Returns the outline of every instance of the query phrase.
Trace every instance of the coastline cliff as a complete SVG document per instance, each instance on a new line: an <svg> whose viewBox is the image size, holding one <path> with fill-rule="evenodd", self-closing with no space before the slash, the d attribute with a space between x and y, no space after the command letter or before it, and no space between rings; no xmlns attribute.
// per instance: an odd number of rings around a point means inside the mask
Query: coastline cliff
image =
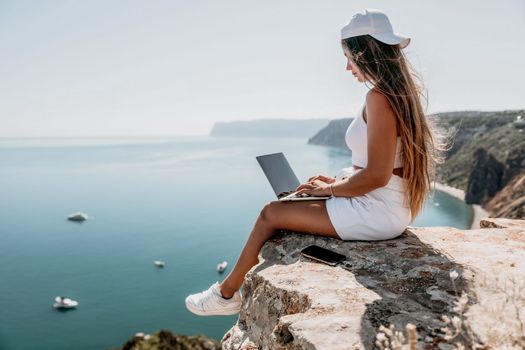
<svg viewBox="0 0 525 350"><path fill-rule="evenodd" d="M465 201L469 204L479 204L493 216L513 218L523 218L525 214L525 186L519 186L525 177L525 126L523 122L525 115L525 110L515 111L487 112L482 115L470 117L454 116L442 116L439 120L440 128L454 132L453 148L447 153L445 163L437 170L442 182L465 191Z"/></svg>
<svg viewBox="0 0 525 350"><path fill-rule="evenodd" d="M318 131L315 135L308 139L308 144L329 146L334 147L340 148L351 153L351 152L346 145L345 140L345 134L348 127L353 119L351 118L344 118L330 121L328 125L322 129Z"/></svg>

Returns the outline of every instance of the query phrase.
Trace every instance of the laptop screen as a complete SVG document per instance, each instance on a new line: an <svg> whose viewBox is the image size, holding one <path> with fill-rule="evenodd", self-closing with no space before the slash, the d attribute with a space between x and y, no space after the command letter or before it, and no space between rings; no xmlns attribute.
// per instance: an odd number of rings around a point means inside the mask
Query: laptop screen
<svg viewBox="0 0 525 350"><path fill-rule="evenodd" d="M282 152L272 154L257 156L256 158L274 191L277 197L278 193L293 191L301 184L293 171L287 160Z"/></svg>

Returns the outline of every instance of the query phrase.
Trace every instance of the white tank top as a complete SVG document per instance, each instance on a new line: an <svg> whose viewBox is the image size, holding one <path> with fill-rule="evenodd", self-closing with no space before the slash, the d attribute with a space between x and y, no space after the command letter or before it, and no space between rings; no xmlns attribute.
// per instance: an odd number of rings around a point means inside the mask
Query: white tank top
<svg viewBox="0 0 525 350"><path fill-rule="evenodd" d="M352 164L358 166L365 168L367 165L368 160L367 147L367 125L364 119L364 111L365 107L364 106L359 116L354 119L347 129L345 136L345 142L352 152ZM394 168L402 167L403 163L401 147L401 137L397 135L396 152L394 164Z"/></svg>

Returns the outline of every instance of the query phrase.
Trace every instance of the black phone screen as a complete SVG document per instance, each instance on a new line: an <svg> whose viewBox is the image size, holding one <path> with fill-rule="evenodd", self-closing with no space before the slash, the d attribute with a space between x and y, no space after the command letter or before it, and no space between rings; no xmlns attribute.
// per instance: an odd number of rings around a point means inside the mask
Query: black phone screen
<svg viewBox="0 0 525 350"><path fill-rule="evenodd" d="M346 259L346 256L316 245L312 245L303 249L301 252L302 255L315 260L334 266L339 262Z"/></svg>

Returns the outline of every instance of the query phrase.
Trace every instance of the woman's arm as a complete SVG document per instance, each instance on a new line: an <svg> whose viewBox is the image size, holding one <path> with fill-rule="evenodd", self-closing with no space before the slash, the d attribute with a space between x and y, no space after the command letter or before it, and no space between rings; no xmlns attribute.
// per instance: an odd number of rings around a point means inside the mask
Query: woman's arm
<svg viewBox="0 0 525 350"><path fill-rule="evenodd" d="M337 181L332 184L332 190L335 196L351 197L365 194L377 188L385 186L391 177L395 159L397 137L396 120L395 115L386 97L373 89L368 92L366 99L367 131L368 145L367 144L368 158L368 162L366 167L349 178L343 180Z"/></svg>

